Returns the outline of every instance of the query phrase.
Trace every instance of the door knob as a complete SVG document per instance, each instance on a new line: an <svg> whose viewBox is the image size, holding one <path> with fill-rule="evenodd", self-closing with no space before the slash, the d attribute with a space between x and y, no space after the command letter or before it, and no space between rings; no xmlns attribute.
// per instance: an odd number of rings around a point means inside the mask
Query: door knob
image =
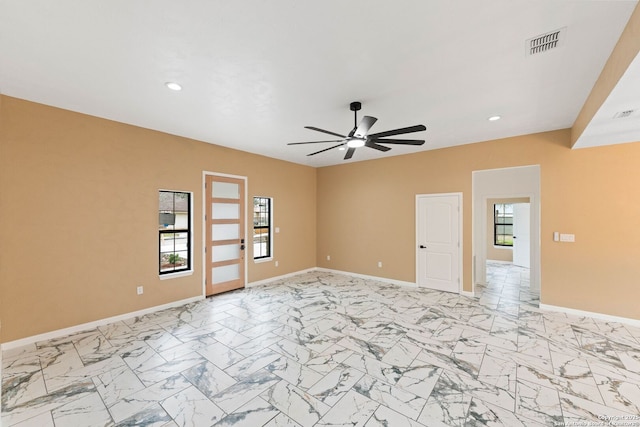
<svg viewBox="0 0 640 427"><path fill-rule="evenodd" d="M419 248L422 249L426 249L426 246L422 245L420 245Z"/></svg>

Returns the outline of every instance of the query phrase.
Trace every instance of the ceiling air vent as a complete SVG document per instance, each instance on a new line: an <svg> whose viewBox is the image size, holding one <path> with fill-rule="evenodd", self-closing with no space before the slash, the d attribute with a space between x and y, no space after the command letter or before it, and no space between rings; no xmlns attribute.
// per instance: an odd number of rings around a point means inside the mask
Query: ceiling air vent
<svg viewBox="0 0 640 427"><path fill-rule="evenodd" d="M563 44L566 32L566 27L537 36L526 41L527 56L531 56L545 52L559 47Z"/></svg>
<svg viewBox="0 0 640 427"><path fill-rule="evenodd" d="M631 116L636 111L631 109L629 110L627 110L616 113L613 118L625 118Z"/></svg>

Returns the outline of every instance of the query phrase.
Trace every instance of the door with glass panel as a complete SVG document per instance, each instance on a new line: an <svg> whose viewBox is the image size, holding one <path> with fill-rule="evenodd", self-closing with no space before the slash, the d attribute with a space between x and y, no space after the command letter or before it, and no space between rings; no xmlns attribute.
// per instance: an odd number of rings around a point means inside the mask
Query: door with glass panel
<svg viewBox="0 0 640 427"><path fill-rule="evenodd" d="M205 223L206 233L205 256L206 282L205 287L207 296L244 287L245 281L245 262L244 258L245 248L245 180L236 178L213 175L205 175L206 209Z"/></svg>

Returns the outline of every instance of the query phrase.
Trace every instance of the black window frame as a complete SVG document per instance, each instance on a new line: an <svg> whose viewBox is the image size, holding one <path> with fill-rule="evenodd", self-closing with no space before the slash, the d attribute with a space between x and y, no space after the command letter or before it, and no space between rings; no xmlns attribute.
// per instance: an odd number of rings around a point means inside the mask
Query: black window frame
<svg viewBox="0 0 640 427"><path fill-rule="evenodd" d="M513 213L510 217L511 221L509 222L499 222L498 219L501 218L505 219L509 217L503 214L506 213L506 207L504 206L511 205L512 207L512 203L497 203L493 205L494 219L493 221L494 225L494 246L505 247L513 247ZM504 232L498 232L499 228L500 227L510 226L512 227L512 231L511 234L505 233L503 228L502 231ZM504 243L504 236L511 236L511 244L507 243ZM503 207L502 209L503 215L499 215L499 206ZM503 239L499 239L499 235L503 237Z"/></svg>
<svg viewBox="0 0 640 427"><path fill-rule="evenodd" d="M271 197L257 196L253 196L253 237L252 241L253 247L253 257L254 261L267 260L273 258L273 200ZM259 229L267 229L266 254L260 254L256 257L255 248L255 242L256 230ZM267 225L264 225L264 221L260 221L260 214L265 215L266 213L267 221L266 220ZM260 208L264 207L265 209L256 210L256 205ZM255 217L258 213L258 218ZM264 205L266 201L266 206Z"/></svg>
<svg viewBox="0 0 640 427"><path fill-rule="evenodd" d="M158 269L159 275L164 276L177 273L191 272L192 268L192 246L191 242L192 236L192 193L184 191L164 190L159 190L159 214L171 214L175 215L179 212L186 212L183 210L178 210L176 203L176 195L186 195L186 204L187 224L186 228L175 228L175 222L172 229L161 228L162 224L159 224L158 235ZM174 265L174 269L163 269L162 266L167 261L162 259L164 255L173 253L174 254L185 251L175 249L175 236L173 240L174 244L173 251L162 251L163 236L180 234L186 232L186 251L187 255L185 264L178 266ZM169 207L166 201L162 202L163 193L172 196L167 198L173 199Z"/></svg>

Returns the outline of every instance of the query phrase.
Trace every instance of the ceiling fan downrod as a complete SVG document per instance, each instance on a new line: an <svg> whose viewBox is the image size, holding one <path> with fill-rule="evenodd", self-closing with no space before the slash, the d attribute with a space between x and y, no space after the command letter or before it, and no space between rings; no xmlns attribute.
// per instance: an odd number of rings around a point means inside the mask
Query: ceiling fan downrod
<svg viewBox="0 0 640 427"><path fill-rule="evenodd" d="M358 101L354 102L351 102L350 105L350 110L353 111L354 111L354 129L357 128L358 124L357 119L357 110L358 112L361 108L361 102L356 102Z"/></svg>

